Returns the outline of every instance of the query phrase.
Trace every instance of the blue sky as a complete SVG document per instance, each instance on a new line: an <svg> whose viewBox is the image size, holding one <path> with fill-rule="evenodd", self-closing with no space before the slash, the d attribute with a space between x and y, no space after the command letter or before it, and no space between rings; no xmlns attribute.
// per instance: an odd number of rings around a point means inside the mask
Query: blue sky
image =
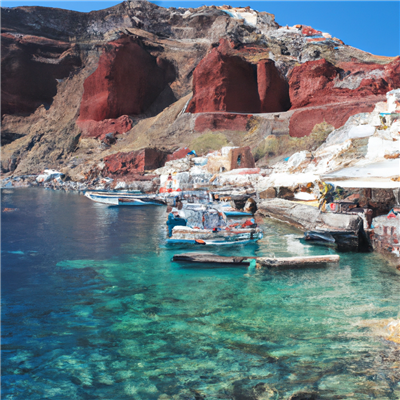
<svg viewBox="0 0 400 400"><path fill-rule="evenodd" d="M289 25L300 24L312 26L313 28L327 32L342 40L347 44L360 49L377 55L388 56L395 56L400 55L400 1L392 1L283 1L189 1L153 1L159 5L165 7L190 7L195 8L205 5L219 5L228 4L234 6L248 6L259 11L266 11L275 15L276 21L281 25ZM107 8L117 4L122 1L55 1L14 0L1 2L2 7L14 7L24 5L35 5L60 8L86 12Z"/></svg>

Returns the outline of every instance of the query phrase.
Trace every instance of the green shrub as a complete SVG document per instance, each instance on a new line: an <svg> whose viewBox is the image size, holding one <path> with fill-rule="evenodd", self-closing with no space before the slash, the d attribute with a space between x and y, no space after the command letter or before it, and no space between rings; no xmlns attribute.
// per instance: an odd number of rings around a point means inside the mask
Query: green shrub
<svg viewBox="0 0 400 400"><path fill-rule="evenodd" d="M327 137L335 128L324 121L315 125L310 135L299 138L291 137L287 135L277 137L272 135L266 137L258 146L253 149L253 155L256 162L266 155L273 157L289 154L304 150L314 151L325 141Z"/></svg>
<svg viewBox="0 0 400 400"><path fill-rule="evenodd" d="M253 151L253 155L256 162L257 161L264 157L267 153L270 156L274 156L278 154L279 152L280 145L279 140L276 136L270 135L271 136L267 136Z"/></svg>
<svg viewBox="0 0 400 400"><path fill-rule="evenodd" d="M197 154L205 154L211 151L218 150L225 146L229 144L226 137L221 133L213 133L209 132L202 135L193 140L190 145L190 148L196 151Z"/></svg>

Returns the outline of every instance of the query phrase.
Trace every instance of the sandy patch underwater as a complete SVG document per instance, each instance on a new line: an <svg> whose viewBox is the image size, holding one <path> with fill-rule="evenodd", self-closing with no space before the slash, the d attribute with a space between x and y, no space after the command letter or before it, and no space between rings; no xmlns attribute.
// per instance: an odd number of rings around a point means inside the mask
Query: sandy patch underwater
<svg viewBox="0 0 400 400"><path fill-rule="evenodd" d="M386 340L362 322L396 318L399 312L400 278L377 254L341 253L341 264L331 268L272 271L236 268L220 269L193 268L170 262L172 255L187 249L165 247L165 209L161 207L123 208L103 207L79 195L31 188L10 190L2 194L2 207L18 208L13 213L2 213L2 393L3 399L98 399L169 399L285 399L298 392L314 392L321 398L396 399L400 397L399 346ZM218 254L274 255L279 256L334 253L332 249L307 246L299 242L300 232L286 225L264 220L265 236L259 244L236 248L218 249Z"/></svg>

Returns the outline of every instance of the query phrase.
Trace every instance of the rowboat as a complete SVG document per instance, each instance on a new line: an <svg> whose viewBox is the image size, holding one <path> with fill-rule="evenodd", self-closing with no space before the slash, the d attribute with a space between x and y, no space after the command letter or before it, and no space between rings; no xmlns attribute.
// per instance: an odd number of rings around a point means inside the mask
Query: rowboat
<svg viewBox="0 0 400 400"><path fill-rule="evenodd" d="M88 198L93 201L111 206L134 206L157 205L166 205L165 200L153 195L124 194L109 192L105 193L91 192L86 192L85 195Z"/></svg>

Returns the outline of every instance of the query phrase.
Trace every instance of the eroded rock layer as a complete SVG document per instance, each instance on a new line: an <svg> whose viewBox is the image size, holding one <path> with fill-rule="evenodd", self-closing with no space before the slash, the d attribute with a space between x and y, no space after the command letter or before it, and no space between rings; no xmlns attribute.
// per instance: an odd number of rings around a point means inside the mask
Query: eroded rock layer
<svg viewBox="0 0 400 400"><path fill-rule="evenodd" d="M379 57L345 45L341 40L308 26L279 27L273 15L245 8L232 8L228 6L205 6L198 8L164 8L145 1L127 1L108 9L86 13L43 7L22 7L2 9L2 173L14 175L39 172L45 168L63 169L74 179L79 180L107 157L154 147L169 154L182 147L215 150L227 145L248 146L258 163L267 163L275 157L286 156L301 148L310 149L321 145L317 127L322 123L337 129L352 115L372 110L374 104L384 98L385 93L400 86L400 58Z"/></svg>

